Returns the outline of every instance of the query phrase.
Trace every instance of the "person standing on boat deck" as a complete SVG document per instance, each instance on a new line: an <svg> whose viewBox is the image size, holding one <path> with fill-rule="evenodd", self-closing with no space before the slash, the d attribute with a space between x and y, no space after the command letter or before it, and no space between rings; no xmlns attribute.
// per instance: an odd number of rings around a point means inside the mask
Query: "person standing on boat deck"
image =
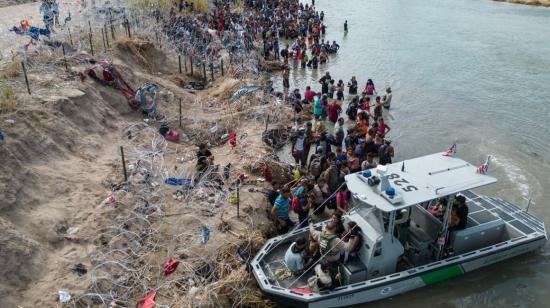
<svg viewBox="0 0 550 308"><path fill-rule="evenodd" d="M307 243L305 238L299 236L290 246L287 250L284 257L284 261L288 269L293 272L294 275L300 275L303 271L303 270L309 266L311 262L307 256L305 248Z"/></svg>
<svg viewBox="0 0 550 308"><path fill-rule="evenodd" d="M345 251L349 249L350 245L344 242L340 239L336 233L336 227L333 222L329 222L321 232L315 229L313 224L310 219L309 230L310 228L310 234L314 240L318 242L321 255L327 261L331 264L331 267L335 267L340 258L340 254Z"/></svg>
<svg viewBox="0 0 550 308"><path fill-rule="evenodd" d="M288 232L289 228L293 227L295 224L289 217L290 202L291 192L288 187L283 187L279 195L276 199L271 211L271 216L276 222L280 228L283 234L284 233Z"/></svg>
<svg viewBox="0 0 550 308"><path fill-rule="evenodd" d="M467 205L466 204L466 200L464 196L460 195L456 196L455 200L453 203L453 209L456 208L456 213L458 220L454 225L449 228L449 231L455 231L462 230L466 228L468 215L469 210Z"/></svg>

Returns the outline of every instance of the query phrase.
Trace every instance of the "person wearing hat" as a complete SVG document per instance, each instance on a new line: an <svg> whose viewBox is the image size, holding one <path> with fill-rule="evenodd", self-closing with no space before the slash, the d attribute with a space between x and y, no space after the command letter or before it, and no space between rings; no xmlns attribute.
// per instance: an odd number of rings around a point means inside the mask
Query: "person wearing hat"
<svg viewBox="0 0 550 308"><path fill-rule="evenodd" d="M386 88L386 95L384 95L383 103L382 103L384 108L389 109L390 109L392 97L392 91L390 87Z"/></svg>

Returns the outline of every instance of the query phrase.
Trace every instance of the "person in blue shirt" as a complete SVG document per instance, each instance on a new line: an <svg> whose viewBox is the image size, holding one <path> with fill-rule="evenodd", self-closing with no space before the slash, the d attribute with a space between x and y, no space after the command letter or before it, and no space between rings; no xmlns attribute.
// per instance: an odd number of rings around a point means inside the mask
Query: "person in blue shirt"
<svg viewBox="0 0 550 308"><path fill-rule="evenodd" d="M271 213L272 218L275 220L276 224L282 233L285 233L296 224L289 218L290 202L291 192L288 187L284 187L281 191L279 195L276 199L272 208Z"/></svg>
<svg viewBox="0 0 550 308"><path fill-rule="evenodd" d="M286 252L284 257L284 261L288 269L295 275L299 275L310 265L311 261L307 254L306 249L306 245L307 243L304 237L297 237L295 242L290 245Z"/></svg>

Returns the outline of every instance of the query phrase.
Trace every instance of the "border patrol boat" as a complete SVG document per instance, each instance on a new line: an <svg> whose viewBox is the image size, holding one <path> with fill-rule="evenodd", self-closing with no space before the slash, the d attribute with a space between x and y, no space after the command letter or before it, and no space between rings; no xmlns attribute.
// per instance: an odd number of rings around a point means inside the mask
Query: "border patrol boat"
<svg viewBox="0 0 550 308"><path fill-rule="evenodd" d="M251 262L251 268L259 286L266 295L282 305L297 307L342 307L375 301L446 280L463 274L540 248L548 239L543 221L521 208L502 199L477 195L469 190L495 183L496 179L467 162L458 158L437 153L352 174L346 176L345 181L351 193L351 210L344 218L344 225L353 220L361 228L362 244L354 261L338 264L341 281L340 285L329 290L310 291L307 286L307 279L315 274L312 265L303 275L281 278L276 274L285 269L284 254L293 241L300 236L308 238L310 228L301 228L269 240ZM456 231L449 231L451 216L449 212L457 195L465 196L468 210L466 228ZM443 218L437 218L427 210L440 200L447 200ZM319 229L330 221L324 221L313 226Z"/></svg>

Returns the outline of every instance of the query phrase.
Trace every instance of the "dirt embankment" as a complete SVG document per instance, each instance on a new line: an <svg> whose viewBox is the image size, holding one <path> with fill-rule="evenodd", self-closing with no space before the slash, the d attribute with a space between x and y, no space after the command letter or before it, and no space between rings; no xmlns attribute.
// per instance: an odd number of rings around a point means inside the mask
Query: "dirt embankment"
<svg viewBox="0 0 550 308"><path fill-rule="evenodd" d="M158 83L163 92L159 99L159 113L167 116L169 126L189 135L190 142L168 143L158 135L158 125L153 119L146 123L139 113L129 108L126 100L117 90L103 86L89 79L82 83L74 72L84 71L86 54L70 57L70 73L59 66L49 74L30 74L30 81L34 88L32 97L17 89L18 104L14 113L0 116L0 123L13 122L2 126L6 139L0 147L0 277L0 307L57 306L57 291L64 290L73 294L72 303L78 305L132 304L153 289L158 289L156 303L191 306L232 305L240 301L257 307L269 304L259 293L240 258L252 256L272 230L266 216L267 205L261 190L271 187L261 179L261 166L269 164L281 181L287 180L282 172L286 167L273 160L270 149L262 144L261 137L267 115L271 114L272 123L291 118L285 106L270 106L257 94L230 104L226 98L247 82L228 78L220 79L195 95L186 92L172 81L187 79L169 72L177 72L177 64L150 43L139 40L119 43L108 55L129 84L136 88L148 82ZM217 163L222 167L232 164L221 187L205 180L191 191L163 184L165 177L187 177L194 173L196 143L210 142ZM241 174L248 176L241 187L239 215L234 203L234 180ZM171 257L182 263L176 272L167 278L162 275L164 263ZM129 181L123 184L118 145L125 147ZM222 135L235 131L239 139L235 148L229 146ZM80 277L73 269L81 262L89 271ZM182 128L178 127L178 98L182 99ZM114 204L101 205L102 201L113 194L118 199ZM204 244L203 226L211 232Z"/></svg>
<svg viewBox="0 0 550 308"><path fill-rule="evenodd" d="M7 7L17 5L34 2L37 2L37 0L3 0L1 1L0 2L0 8L5 7Z"/></svg>

